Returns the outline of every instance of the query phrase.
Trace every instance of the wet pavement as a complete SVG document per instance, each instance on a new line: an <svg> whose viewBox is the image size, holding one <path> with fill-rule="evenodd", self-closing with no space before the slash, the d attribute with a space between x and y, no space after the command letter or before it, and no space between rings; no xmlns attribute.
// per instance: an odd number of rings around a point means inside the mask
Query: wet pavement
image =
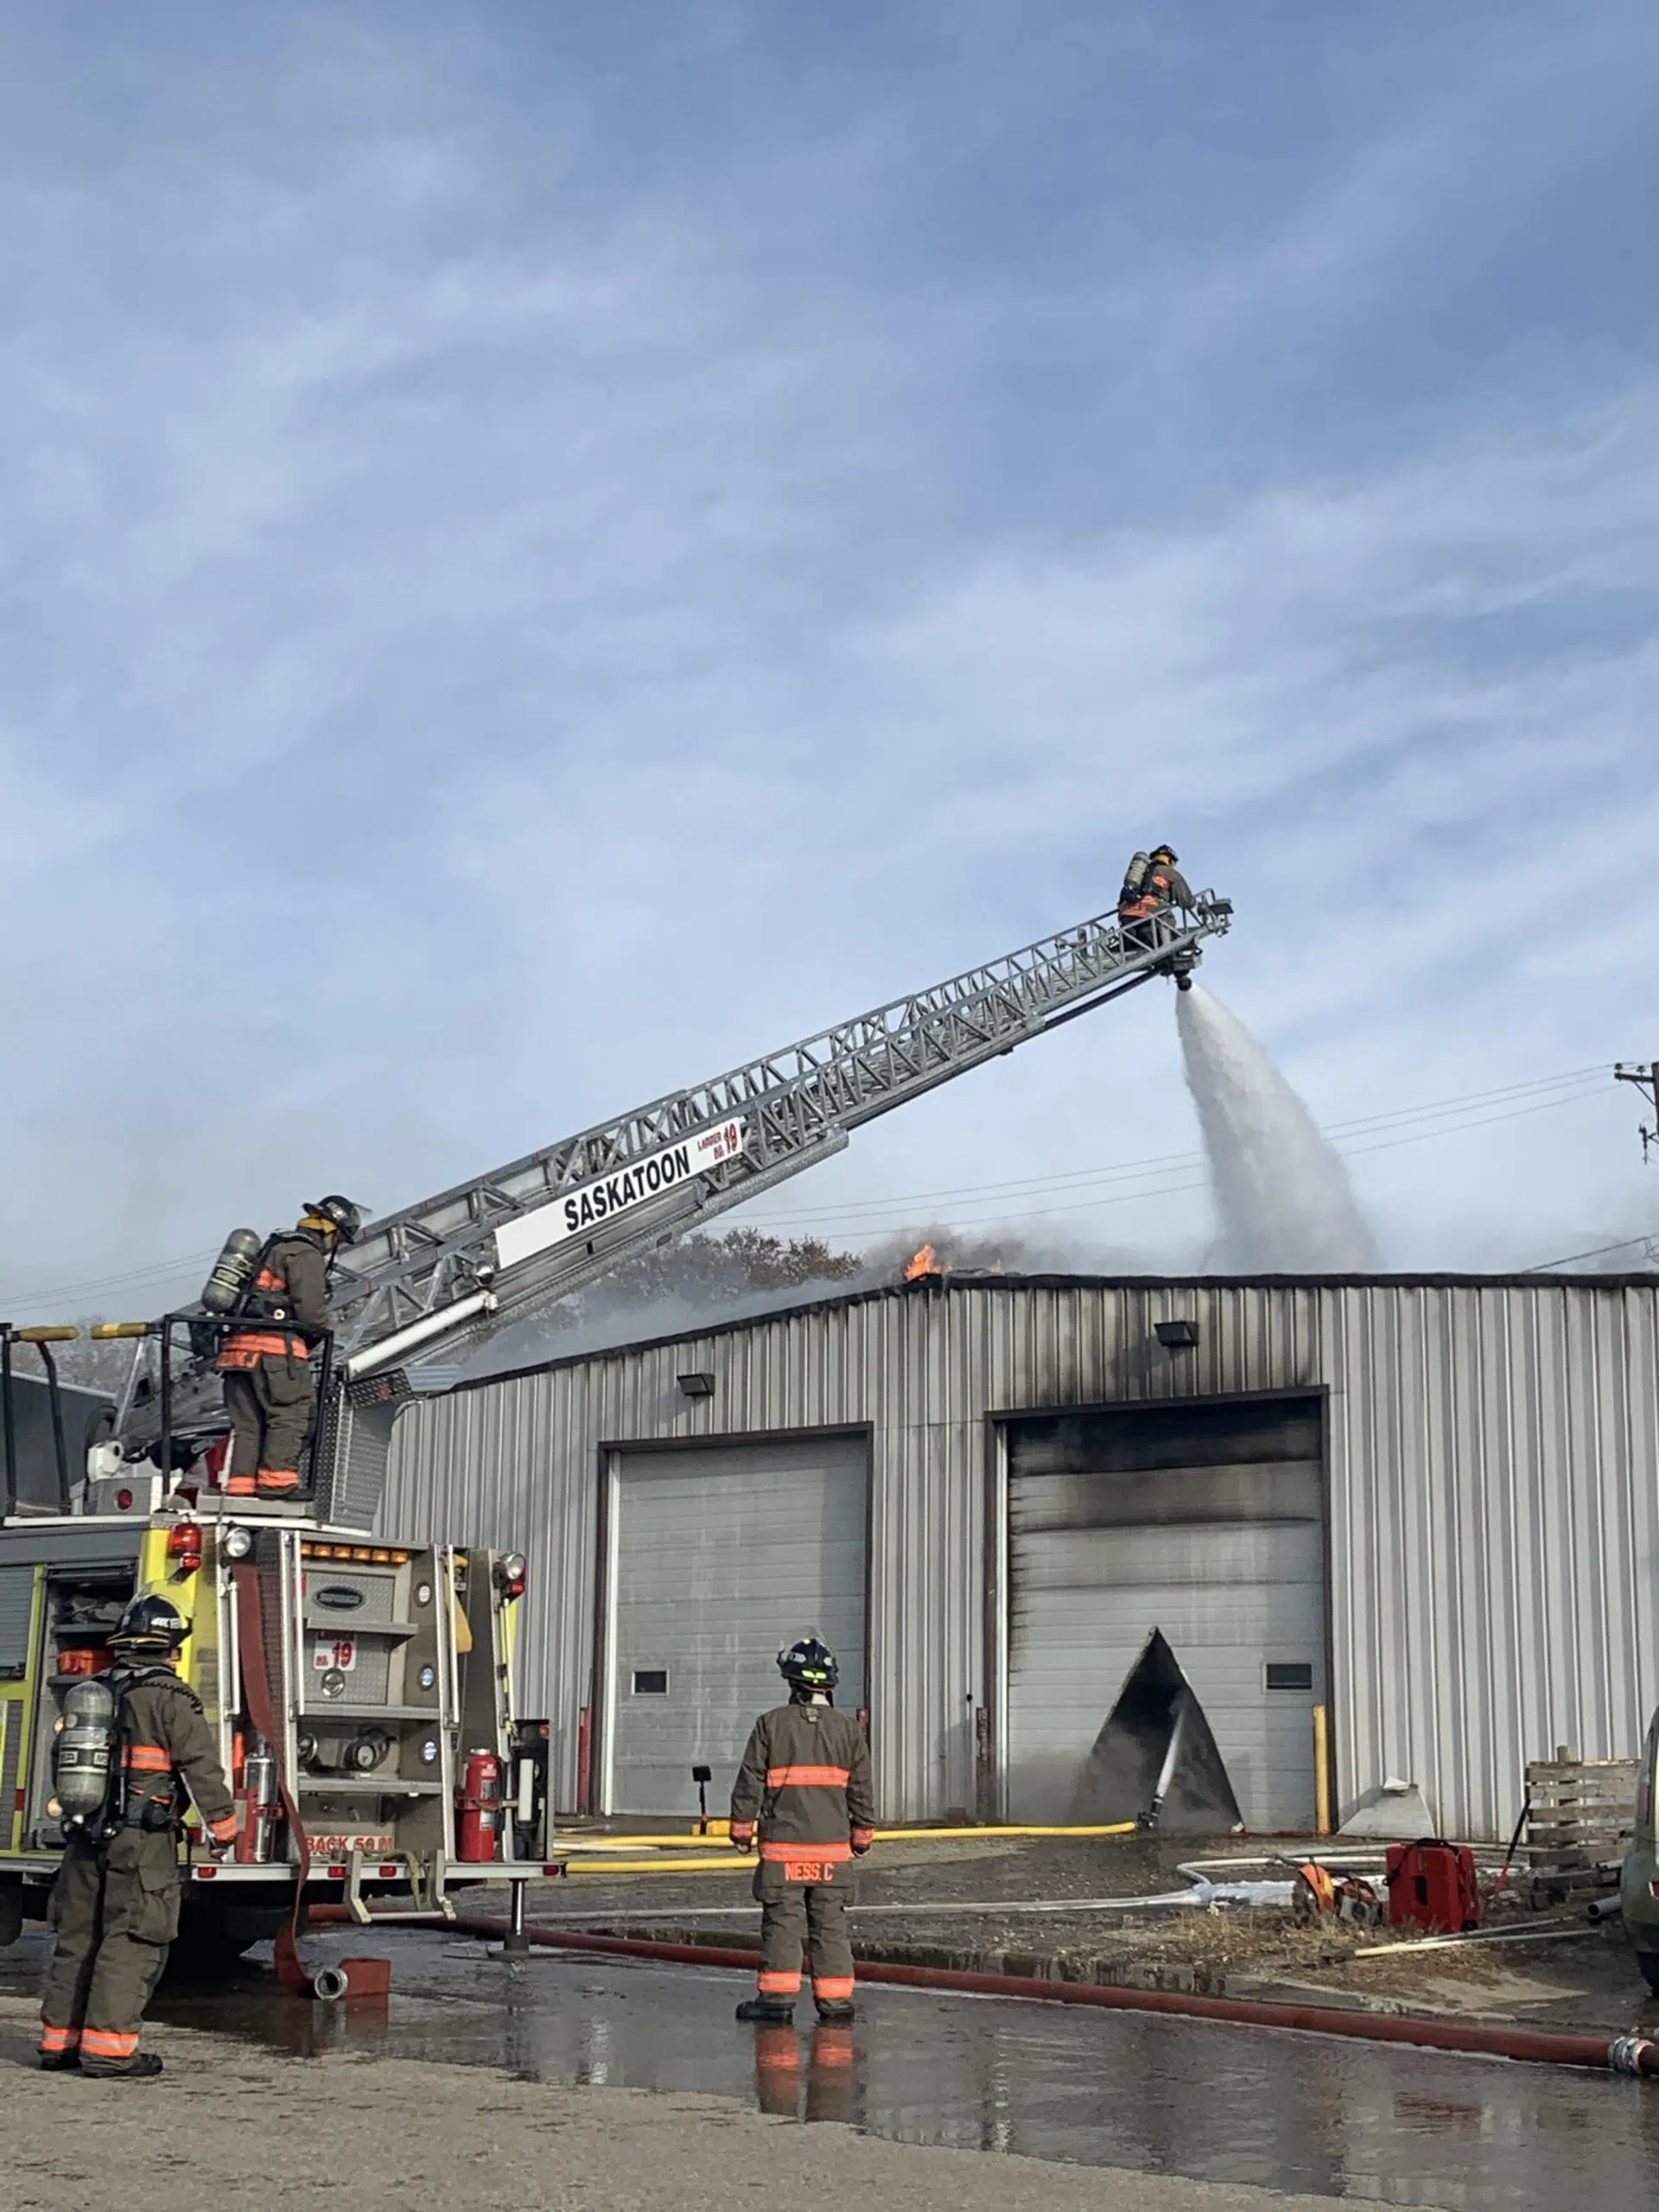
<svg viewBox="0 0 1659 2212"><path fill-rule="evenodd" d="M317 2005L283 1996L265 1968L251 1965L230 1987L165 1990L153 2009L163 2019L303 2056L323 2050L475 2064L554 2084L711 2093L804 2121L837 2120L897 2140L1004 2152L1389 2204L1550 2212L1585 2197L1606 2212L1659 2203L1659 2087L1595 2075L1178 2020L867 1987L852 2031L809 2029L782 2031L740 2028L731 2009L747 1985L741 1974L543 1954L507 1962L468 1939L415 1931L312 1938L309 1961L372 1953L393 1961L393 1997L379 2010ZM22 1994L35 1986L47 1943L32 1935L0 1960L0 1987Z"/></svg>

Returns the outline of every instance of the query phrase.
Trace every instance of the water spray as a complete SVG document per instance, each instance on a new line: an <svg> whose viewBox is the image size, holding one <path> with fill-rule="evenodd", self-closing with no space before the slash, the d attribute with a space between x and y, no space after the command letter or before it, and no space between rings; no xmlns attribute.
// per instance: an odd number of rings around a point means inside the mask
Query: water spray
<svg viewBox="0 0 1659 2212"><path fill-rule="evenodd" d="M1243 1273L1364 1273L1376 1270L1379 1255L1340 1159L1321 1135L1308 1109L1257 1040L1213 995L1188 978L1176 1004L1186 1079L1198 1112L1223 1230L1226 1265Z"/></svg>

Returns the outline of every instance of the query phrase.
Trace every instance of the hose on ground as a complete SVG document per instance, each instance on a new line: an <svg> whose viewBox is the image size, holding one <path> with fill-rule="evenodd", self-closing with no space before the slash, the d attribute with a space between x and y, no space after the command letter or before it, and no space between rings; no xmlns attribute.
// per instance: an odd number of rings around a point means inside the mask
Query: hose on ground
<svg viewBox="0 0 1659 2212"><path fill-rule="evenodd" d="M860 1981L1028 2001L1067 2004L1344 2037L1532 2063L1611 2071L1632 2076L1659 2077L1659 2045L1637 2034L1613 2038L1356 2012L1329 2008L880 1962L860 1961L856 1972ZM717 1947L665 1942L528 1925L524 1936L534 1947L754 1972L755 1953ZM505 1933L500 1923L480 1916L459 1913L450 1926L493 1940Z"/></svg>

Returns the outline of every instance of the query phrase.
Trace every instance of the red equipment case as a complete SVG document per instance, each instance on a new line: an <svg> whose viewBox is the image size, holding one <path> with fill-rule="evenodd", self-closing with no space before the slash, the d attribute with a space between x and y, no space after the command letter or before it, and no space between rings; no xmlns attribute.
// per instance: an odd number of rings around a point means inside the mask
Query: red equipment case
<svg viewBox="0 0 1659 2212"><path fill-rule="evenodd" d="M1386 1879L1391 1927L1416 1927L1432 1932L1459 1933L1480 1926L1479 1899L1472 1853L1469 1848L1432 1838L1413 1843L1392 1845L1388 1847Z"/></svg>

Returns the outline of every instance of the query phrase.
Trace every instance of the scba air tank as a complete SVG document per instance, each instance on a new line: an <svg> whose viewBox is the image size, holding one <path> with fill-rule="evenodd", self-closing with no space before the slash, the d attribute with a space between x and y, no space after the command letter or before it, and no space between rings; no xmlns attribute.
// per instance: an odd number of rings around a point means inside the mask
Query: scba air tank
<svg viewBox="0 0 1659 2212"><path fill-rule="evenodd" d="M237 1229L227 1238L201 1292L200 1304L211 1313L228 1314L233 1312L252 1281L264 1240L250 1229Z"/></svg>
<svg viewBox="0 0 1659 2212"><path fill-rule="evenodd" d="M54 1745L54 1790L59 1817L66 1827L83 1828L101 1822L110 1796L116 1732L117 1701L107 1684L94 1678L78 1681L63 1696L61 1718Z"/></svg>

